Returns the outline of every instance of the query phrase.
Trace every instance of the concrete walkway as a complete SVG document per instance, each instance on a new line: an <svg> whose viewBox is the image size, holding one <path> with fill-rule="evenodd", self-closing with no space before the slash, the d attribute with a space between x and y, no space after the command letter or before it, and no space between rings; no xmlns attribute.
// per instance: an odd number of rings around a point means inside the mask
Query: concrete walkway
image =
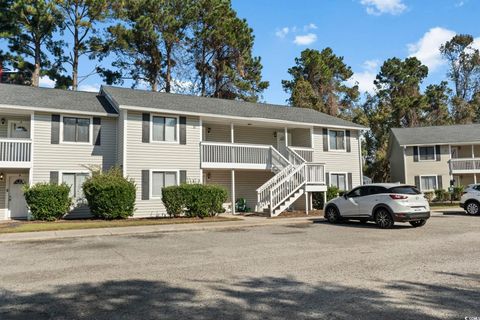
<svg viewBox="0 0 480 320"><path fill-rule="evenodd" d="M294 218L285 218L269 219L264 217L252 216L239 216L240 220L235 221L215 222L175 224L170 224L143 226L85 229L69 230L29 232L11 233L0 234L0 242L21 241L36 241L82 237L137 234L159 232L159 233L197 231L229 229L274 225L306 224L311 223L316 220L324 218L320 216L314 216Z"/></svg>

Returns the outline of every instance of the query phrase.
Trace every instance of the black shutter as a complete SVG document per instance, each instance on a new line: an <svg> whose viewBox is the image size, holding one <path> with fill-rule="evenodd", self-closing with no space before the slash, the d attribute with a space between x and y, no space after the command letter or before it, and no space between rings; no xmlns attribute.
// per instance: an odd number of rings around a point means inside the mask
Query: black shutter
<svg viewBox="0 0 480 320"><path fill-rule="evenodd" d="M437 180L437 189L443 190L443 188L442 175L438 175Z"/></svg>
<svg viewBox="0 0 480 320"><path fill-rule="evenodd" d="M148 113L143 113L142 116L142 143L149 143L150 141L150 114Z"/></svg>
<svg viewBox="0 0 480 320"><path fill-rule="evenodd" d="M59 144L60 134L60 115L58 115L52 114L51 119L51 144Z"/></svg>
<svg viewBox="0 0 480 320"><path fill-rule="evenodd" d="M150 183L149 181L150 175L150 171L148 170L142 170L142 177L141 181L142 191L142 200L149 200L150 191L149 190Z"/></svg>
<svg viewBox="0 0 480 320"><path fill-rule="evenodd" d="M93 137L94 145L98 146L101 145L101 118L95 117L93 119Z"/></svg>
<svg viewBox="0 0 480 320"><path fill-rule="evenodd" d="M419 147L415 146L413 147L414 161L414 162L418 162L419 161L418 152L418 148Z"/></svg>
<svg viewBox="0 0 480 320"><path fill-rule="evenodd" d="M415 185L419 190L421 190L420 182L420 178L419 176L416 176L414 177Z"/></svg>
<svg viewBox="0 0 480 320"><path fill-rule="evenodd" d="M346 152L351 152L351 132L350 130L346 130L345 132L346 138Z"/></svg>
<svg viewBox="0 0 480 320"><path fill-rule="evenodd" d="M324 128L323 131L323 151L328 151L328 129Z"/></svg>
<svg viewBox="0 0 480 320"><path fill-rule="evenodd" d="M351 190L353 185L352 180L352 173L348 173L348 190Z"/></svg>
<svg viewBox="0 0 480 320"><path fill-rule="evenodd" d="M179 121L180 123L180 127L179 129L180 133L179 143L185 145L186 143L186 117L180 117Z"/></svg>
<svg viewBox="0 0 480 320"><path fill-rule="evenodd" d="M59 172L57 171L51 171L50 174L50 183L54 184L58 184L59 182Z"/></svg>
<svg viewBox="0 0 480 320"><path fill-rule="evenodd" d="M185 170L180 170L180 184L184 184L186 183L187 171Z"/></svg>
<svg viewBox="0 0 480 320"><path fill-rule="evenodd" d="M330 181L330 177L329 172L326 172L325 175L326 183L327 187L331 185L328 183L330 183L329 179Z"/></svg>
<svg viewBox="0 0 480 320"><path fill-rule="evenodd" d="M441 154L440 145L436 145L435 148L436 157L436 161L441 161Z"/></svg>

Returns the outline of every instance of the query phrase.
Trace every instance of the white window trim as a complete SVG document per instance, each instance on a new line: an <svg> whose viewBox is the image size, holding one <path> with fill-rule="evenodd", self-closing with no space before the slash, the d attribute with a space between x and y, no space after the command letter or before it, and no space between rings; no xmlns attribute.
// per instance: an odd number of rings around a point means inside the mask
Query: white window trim
<svg viewBox="0 0 480 320"><path fill-rule="evenodd" d="M180 144L180 135L179 137L180 132L179 128L180 128L179 118L181 118L177 115L159 114L151 114L150 116L150 120L149 124L150 128L149 133L149 140L151 143L168 144ZM153 117L175 118L176 118L176 130L175 128L176 134L176 140L174 141L164 141L154 140L153 137Z"/></svg>
<svg viewBox="0 0 480 320"><path fill-rule="evenodd" d="M332 186L331 181L332 183L332 175L345 175L345 190L339 190L342 191L349 191L349 190L348 186L349 188L348 173L346 172L329 172L329 186Z"/></svg>
<svg viewBox="0 0 480 320"><path fill-rule="evenodd" d="M346 152L346 130L336 129L327 129L327 135L328 151L331 152ZM343 140L344 149L331 149L330 146L330 131L337 131L337 132L341 131L344 133L343 138L344 142Z"/></svg>
<svg viewBox="0 0 480 320"><path fill-rule="evenodd" d="M420 162L435 162L437 158L436 150L436 146L434 145L428 145L426 146L417 146L418 160ZM423 160L421 159L420 148L430 148L433 147L434 151L434 159L432 160Z"/></svg>
<svg viewBox="0 0 480 320"><path fill-rule="evenodd" d="M60 144L64 144L83 145L92 145L93 135L93 117L89 117L72 115L61 115L60 118ZM89 141L87 142L64 141L64 117L71 118L89 119L90 123L89 124Z"/></svg>
<svg viewBox="0 0 480 320"><path fill-rule="evenodd" d="M59 171L59 178L58 183L59 185L63 183L63 175L66 174L87 174L89 178L90 176L91 178L92 173L91 171L85 170L65 170L63 171ZM74 200L78 199L74 197L73 197Z"/></svg>
<svg viewBox="0 0 480 320"><path fill-rule="evenodd" d="M438 190L438 175L432 174L428 174L424 175L420 175L419 177L420 181L419 182L420 186L419 187L421 192L431 192L436 190L434 189L423 189L422 186L422 177L434 177L435 179L435 186Z"/></svg>
<svg viewBox="0 0 480 320"><path fill-rule="evenodd" d="M162 197L160 196L153 196L153 187L152 189L153 181L153 172L170 172L168 173L174 172L176 175L176 183L177 187L179 184L180 174L180 170L178 169L150 169L149 172L149 199L162 199Z"/></svg>
<svg viewBox="0 0 480 320"><path fill-rule="evenodd" d="M29 139L31 140L31 124L30 120L18 120L11 119L7 120L7 138L12 138L11 131L11 123L19 123L21 122L26 123L28 124L28 128L29 138L28 138L24 138L28 140Z"/></svg>

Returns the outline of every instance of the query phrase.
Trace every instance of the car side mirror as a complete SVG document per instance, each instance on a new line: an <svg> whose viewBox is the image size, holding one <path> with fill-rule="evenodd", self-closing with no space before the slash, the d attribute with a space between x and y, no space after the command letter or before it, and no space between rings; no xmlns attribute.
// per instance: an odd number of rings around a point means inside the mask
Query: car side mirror
<svg viewBox="0 0 480 320"><path fill-rule="evenodd" d="M346 193L343 195L344 199L347 199L348 197Z"/></svg>

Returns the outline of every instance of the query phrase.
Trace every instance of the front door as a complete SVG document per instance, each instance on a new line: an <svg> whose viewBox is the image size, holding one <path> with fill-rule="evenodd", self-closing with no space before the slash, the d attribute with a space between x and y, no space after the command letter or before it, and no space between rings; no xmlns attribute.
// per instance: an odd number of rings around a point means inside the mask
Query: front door
<svg viewBox="0 0 480 320"><path fill-rule="evenodd" d="M277 134L277 149L282 155L286 155L287 152L286 151L285 132L283 131L278 131ZM289 133L287 134L288 140L289 143L291 140L291 134Z"/></svg>
<svg viewBox="0 0 480 320"><path fill-rule="evenodd" d="M458 157L458 147L451 147L451 158L453 159L457 159Z"/></svg>
<svg viewBox="0 0 480 320"><path fill-rule="evenodd" d="M23 187L27 182L27 176L15 174L8 177L8 207L11 219L27 218L28 214L27 206L23 192Z"/></svg>
<svg viewBox="0 0 480 320"><path fill-rule="evenodd" d="M30 125L29 121L20 121L14 120L16 121L9 121L8 124L9 127L8 132L10 138L24 139L28 139L30 136Z"/></svg>

